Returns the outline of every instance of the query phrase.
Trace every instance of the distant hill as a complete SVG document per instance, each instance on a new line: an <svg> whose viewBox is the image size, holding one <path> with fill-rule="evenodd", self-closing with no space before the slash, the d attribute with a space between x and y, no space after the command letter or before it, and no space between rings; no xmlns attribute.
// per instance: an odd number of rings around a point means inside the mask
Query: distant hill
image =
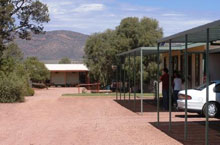
<svg viewBox="0 0 220 145"><path fill-rule="evenodd" d="M15 41L22 50L24 54L25 57L30 56L35 56L42 60L46 61L49 60L53 61L54 60L59 60L64 57L67 57L74 60L81 60L84 54L84 50L83 49L85 44L88 37L88 35L81 34L76 32L59 30L60 31L50 31L45 33L47 34L34 35L33 33L31 40L27 40L17 39Z"/></svg>

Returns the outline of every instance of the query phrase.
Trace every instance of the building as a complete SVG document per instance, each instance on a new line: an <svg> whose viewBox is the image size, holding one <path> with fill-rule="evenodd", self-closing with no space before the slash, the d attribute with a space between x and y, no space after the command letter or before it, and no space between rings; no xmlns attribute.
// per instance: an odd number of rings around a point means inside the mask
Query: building
<svg viewBox="0 0 220 145"><path fill-rule="evenodd" d="M87 67L83 64L45 64L46 68L50 71L50 82L52 85L59 86L75 86L79 84L87 84L90 82L88 74L89 71Z"/></svg>
<svg viewBox="0 0 220 145"><path fill-rule="evenodd" d="M188 52L188 87L190 88L194 88L198 86L199 86L205 82L205 76L206 72L205 65L205 55L206 45L201 43L197 43L199 44L195 44L189 45ZM211 45L210 47L209 62L210 80L219 80L220 78L220 68L218 63L220 62L220 46L216 45ZM172 70L178 72L183 75L185 70L184 69L184 49L179 49L181 50L173 50L172 53ZM167 53L163 53L162 57L163 67L169 68L169 56L168 51Z"/></svg>

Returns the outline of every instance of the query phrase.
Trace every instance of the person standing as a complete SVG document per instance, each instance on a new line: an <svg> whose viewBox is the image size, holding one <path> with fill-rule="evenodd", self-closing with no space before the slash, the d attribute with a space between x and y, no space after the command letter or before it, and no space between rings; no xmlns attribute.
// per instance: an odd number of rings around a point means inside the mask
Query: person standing
<svg viewBox="0 0 220 145"><path fill-rule="evenodd" d="M163 108L166 110L168 110L169 106L169 78L168 69L166 68L164 68L162 72L162 75L160 79L162 82L162 88L163 102Z"/></svg>
<svg viewBox="0 0 220 145"><path fill-rule="evenodd" d="M178 94L179 92L182 88L182 81L179 74L178 73L174 73L174 82L173 80L174 87L173 96L173 100L174 106L177 105Z"/></svg>

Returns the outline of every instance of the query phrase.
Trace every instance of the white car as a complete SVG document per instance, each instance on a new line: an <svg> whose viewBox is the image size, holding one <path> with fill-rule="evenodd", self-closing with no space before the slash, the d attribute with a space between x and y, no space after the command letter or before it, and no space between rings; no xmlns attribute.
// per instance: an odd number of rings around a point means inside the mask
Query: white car
<svg viewBox="0 0 220 145"><path fill-rule="evenodd" d="M216 81L212 81L209 86L209 101L206 105L206 84L204 84L199 87L195 89L191 89L187 90L187 111L190 112L196 112L201 115L206 115L206 108L208 105L208 116L211 117L215 117L219 115L220 113L220 80ZM180 110L185 110L185 90L179 91L177 103L179 105L176 107Z"/></svg>

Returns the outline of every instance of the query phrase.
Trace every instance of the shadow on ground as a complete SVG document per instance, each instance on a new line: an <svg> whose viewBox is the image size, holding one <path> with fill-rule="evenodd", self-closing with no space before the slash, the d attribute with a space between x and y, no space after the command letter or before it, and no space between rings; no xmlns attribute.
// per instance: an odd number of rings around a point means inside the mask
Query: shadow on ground
<svg viewBox="0 0 220 145"><path fill-rule="evenodd" d="M134 112L141 112L141 100L139 99L135 100L131 99L132 100L125 99L127 100L120 99L122 100L113 100L122 106ZM143 112L157 112L157 102L153 99L144 99L143 102ZM162 98L160 101L160 107L159 111L162 112L168 112L168 111L163 109L162 104ZM173 112L177 112L174 108L172 111Z"/></svg>
<svg viewBox="0 0 220 145"><path fill-rule="evenodd" d="M195 121L191 122L188 122L188 137L186 141L184 139L184 122L172 122L171 130L170 132L168 131L169 127L169 122L161 122L158 128L157 123L158 122L151 122L152 125L158 129L162 131L174 139L182 143L182 144L191 145L200 145L205 144L205 121ZM220 121L209 121L209 144L214 145L220 144Z"/></svg>

